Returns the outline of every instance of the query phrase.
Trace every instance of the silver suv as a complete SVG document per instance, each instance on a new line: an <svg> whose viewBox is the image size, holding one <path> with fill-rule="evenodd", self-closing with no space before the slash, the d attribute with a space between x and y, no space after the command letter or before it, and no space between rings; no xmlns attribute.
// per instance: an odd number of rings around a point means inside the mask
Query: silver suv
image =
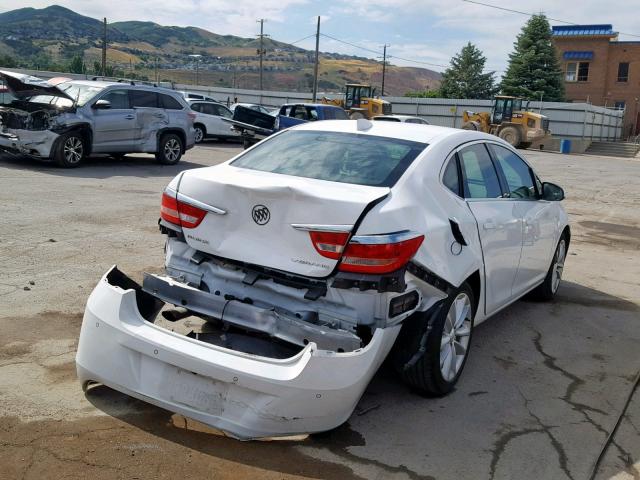
<svg viewBox="0 0 640 480"><path fill-rule="evenodd" d="M104 81L79 81L62 78L43 80L32 76L0 70L0 77L14 98L11 102L0 105L0 150L54 161L64 167L76 167L91 153L109 154L114 157L121 157L129 153L145 152L154 153L158 163L170 165L176 164L186 150L194 146L194 122L195 116L184 99L178 92L154 86Z"/></svg>

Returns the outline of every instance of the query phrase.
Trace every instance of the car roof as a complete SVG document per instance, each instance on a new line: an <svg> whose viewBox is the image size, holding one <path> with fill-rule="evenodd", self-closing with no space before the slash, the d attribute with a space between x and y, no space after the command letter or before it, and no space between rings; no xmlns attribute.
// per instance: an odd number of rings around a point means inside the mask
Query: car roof
<svg viewBox="0 0 640 480"><path fill-rule="evenodd" d="M287 103L282 105L283 107L294 106L316 107L329 108L342 108L335 105L332 105L320 103L309 103L299 102L295 102L293 103Z"/></svg>
<svg viewBox="0 0 640 480"><path fill-rule="evenodd" d="M162 93L177 93L176 91L168 88L146 84L140 84L132 83L129 81L118 82L105 80L71 80L69 83L80 85L89 86L96 86L104 88L113 86L124 87L132 89L150 89L155 90Z"/></svg>
<svg viewBox="0 0 640 480"><path fill-rule="evenodd" d="M185 98L185 100L189 103L207 103L224 106L226 109L226 106L221 103L214 100L201 99L189 98Z"/></svg>
<svg viewBox="0 0 640 480"><path fill-rule="evenodd" d="M481 140L486 140L505 143L498 137L481 132L429 125L398 122L370 121L362 119L359 122L366 121L369 128L358 130L358 120L328 120L317 122L308 122L292 127L291 130L319 131L353 133L385 137L431 144L447 139L458 140L462 143L466 141Z"/></svg>

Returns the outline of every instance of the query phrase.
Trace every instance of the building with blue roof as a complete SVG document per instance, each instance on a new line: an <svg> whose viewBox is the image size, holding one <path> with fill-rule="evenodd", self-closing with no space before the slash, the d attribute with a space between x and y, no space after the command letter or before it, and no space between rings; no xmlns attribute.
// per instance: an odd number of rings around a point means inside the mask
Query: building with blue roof
<svg viewBox="0 0 640 480"><path fill-rule="evenodd" d="M552 35L563 71L567 99L571 101L591 103L595 105L625 109L623 136L640 135L640 42L624 42L618 40L618 34L611 24L591 24L589 25L564 25L552 27Z"/></svg>

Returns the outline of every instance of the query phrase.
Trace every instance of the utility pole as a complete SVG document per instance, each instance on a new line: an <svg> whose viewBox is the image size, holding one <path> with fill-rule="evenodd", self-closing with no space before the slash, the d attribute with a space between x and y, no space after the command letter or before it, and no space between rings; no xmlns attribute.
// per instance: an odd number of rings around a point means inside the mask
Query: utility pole
<svg viewBox="0 0 640 480"><path fill-rule="evenodd" d="M381 96L384 96L385 79L386 71L386 54L387 48L391 45L387 44L383 44L383 58L382 75Z"/></svg>
<svg viewBox="0 0 640 480"><path fill-rule="evenodd" d="M155 78L156 84L159 84L159 79L158 62L158 56L156 56L155 59Z"/></svg>
<svg viewBox="0 0 640 480"><path fill-rule="evenodd" d="M104 17L103 22L103 27L102 50L102 62L101 67L103 76L106 76L106 72L107 44L107 19L108 18Z"/></svg>
<svg viewBox="0 0 640 480"><path fill-rule="evenodd" d="M320 27L320 23L322 17L318 16L317 21L316 43L315 52L315 56L314 75L313 82L312 103L317 101L318 77L319 57L319 49Z"/></svg>
<svg viewBox="0 0 640 480"><path fill-rule="evenodd" d="M260 23L260 33L259 37L260 41L259 48L257 52L259 56L259 90L263 91L263 58L266 52L263 41L265 36L269 36L263 33L263 28L265 19L260 19L256 21Z"/></svg>

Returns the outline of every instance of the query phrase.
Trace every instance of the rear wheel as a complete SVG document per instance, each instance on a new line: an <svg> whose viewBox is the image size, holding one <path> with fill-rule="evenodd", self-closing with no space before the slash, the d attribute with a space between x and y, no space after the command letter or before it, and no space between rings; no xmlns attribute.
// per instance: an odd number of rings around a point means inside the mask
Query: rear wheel
<svg viewBox="0 0 640 480"><path fill-rule="evenodd" d="M167 165L173 165L179 162L182 155L183 148L182 141L178 135L170 133L168 134L164 134L159 141L158 150L155 155L157 161L162 164Z"/></svg>
<svg viewBox="0 0 640 480"><path fill-rule="evenodd" d="M516 127L508 126L501 129L498 136L514 147L516 147L521 143L521 138L520 131Z"/></svg>
<svg viewBox="0 0 640 480"><path fill-rule="evenodd" d="M195 134L195 142L196 144L201 143L204 139L206 135L206 130L204 126L200 124L198 124L194 126Z"/></svg>
<svg viewBox="0 0 640 480"><path fill-rule="evenodd" d="M84 137L78 132L69 132L62 135L58 141L54 155L54 159L58 165L67 168L74 168L80 165L86 154Z"/></svg>
<svg viewBox="0 0 640 480"><path fill-rule="evenodd" d="M559 241L550 267L543 283L536 288L533 293L537 297L542 300L551 300L556 294L560 284L564 267L568 244L566 235L563 234Z"/></svg>
<svg viewBox="0 0 640 480"><path fill-rule="evenodd" d="M355 120L365 118L364 114L358 111L354 111L356 112L352 112L349 116L350 119Z"/></svg>
<svg viewBox="0 0 640 480"><path fill-rule="evenodd" d="M475 298L470 286L465 282L447 298L431 320L430 327L427 318L421 318L404 326L400 337L395 361L396 367L405 382L422 393L439 396L447 394L453 389L461 374L468 356L475 312ZM413 357L426 347L425 352L412 364ZM426 345L421 341L426 334Z"/></svg>

